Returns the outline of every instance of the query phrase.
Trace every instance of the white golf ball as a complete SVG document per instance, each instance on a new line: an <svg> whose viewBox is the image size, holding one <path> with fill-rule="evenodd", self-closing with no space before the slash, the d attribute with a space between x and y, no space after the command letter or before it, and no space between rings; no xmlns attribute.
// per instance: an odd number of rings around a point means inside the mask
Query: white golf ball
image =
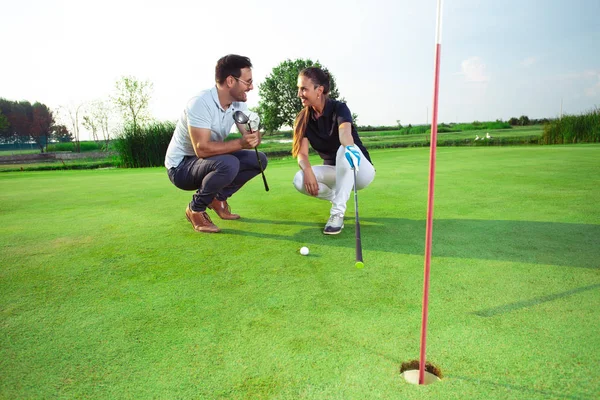
<svg viewBox="0 0 600 400"><path fill-rule="evenodd" d="M305 256L309 254L309 250L307 246L306 248L305 246L300 249L300 254Z"/></svg>

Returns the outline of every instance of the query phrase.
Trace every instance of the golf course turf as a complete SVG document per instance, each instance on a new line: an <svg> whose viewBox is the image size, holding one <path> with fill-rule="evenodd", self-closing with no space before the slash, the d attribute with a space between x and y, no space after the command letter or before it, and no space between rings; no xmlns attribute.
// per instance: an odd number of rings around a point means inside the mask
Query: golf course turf
<svg viewBox="0 0 600 400"><path fill-rule="evenodd" d="M296 193L291 181L298 168L294 159L271 160L265 172L271 190L266 193L259 175L228 201L241 220L225 222L209 211L221 234L196 234L183 213L192 193L179 190L169 182L165 168L0 173L0 398L378 399L547 399L591 399L600 397L600 206L600 145L547 146L438 148L433 233L427 359L441 369L443 381L422 387L405 383L399 373L400 365L419 356L429 148L373 150L371 155L377 172L373 184L358 193L364 268L355 268L354 205L349 199L344 232L334 237L321 234L331 204ZM308 256L298 254L303 245L311 249Z"/></svg>

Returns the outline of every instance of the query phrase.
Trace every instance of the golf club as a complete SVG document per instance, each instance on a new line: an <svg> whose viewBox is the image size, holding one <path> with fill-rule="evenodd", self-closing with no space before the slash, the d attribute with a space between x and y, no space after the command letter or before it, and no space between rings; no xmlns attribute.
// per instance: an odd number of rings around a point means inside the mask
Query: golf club
<svg viewBox="0 0 600 400"><path fill-rule="evenodd" d="M237 110L239 111L234 112L233 117L236 123L244 125L248 124L248 126L250 133L253 133L251 125L249 124L249 120L248 116L241 111ZM256 154L258 163L260 168L264 184L265 190L269 192L269 189L264 172L263 166L259 156L257 147L255 147Z"/></svg>
<svg viewBox="0 0 600 400"><path fill-rule="evenodd" d="M358 206L358 201L356 179L356 170L357 169L353 168L354 184L354 192L355 214L355 220L356 242L356 262L355 264L356 268L363 268L364 266L362 252L361 238L360 229L359 215Z"/></svg>

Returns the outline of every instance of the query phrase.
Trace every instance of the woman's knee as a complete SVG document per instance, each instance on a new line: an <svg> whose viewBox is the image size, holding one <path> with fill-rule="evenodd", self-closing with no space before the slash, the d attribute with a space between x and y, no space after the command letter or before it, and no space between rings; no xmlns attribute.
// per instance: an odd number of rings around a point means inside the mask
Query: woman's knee
<svg viewBox="0 0 600 400"><path fill-rule="evenodd" d="M373 168L365 168L365 170L360 169L358 174L356 180L357 189L359 190L363 189L367 187L371 184L375 177L375 172Z"/></svg>
<svg viewBox="0 0 600 400"><path fill-rule="evenodd" d="M298 190L300 192L304 192L303 172L304 171L298 171L295 175L293 179L293 184L297 191Z"/></svg>

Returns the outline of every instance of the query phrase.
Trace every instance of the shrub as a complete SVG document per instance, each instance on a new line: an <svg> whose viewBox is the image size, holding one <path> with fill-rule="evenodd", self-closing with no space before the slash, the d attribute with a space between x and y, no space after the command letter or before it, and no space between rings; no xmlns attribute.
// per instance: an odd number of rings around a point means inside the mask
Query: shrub
<svg viewBox="0 0 600 400"><path fill-rule="evenodd" d="M71 142L66 142L62 143L57 143L48 145L48 152L54 152L66 151L75 152L75 143ZM81 141L80 144L80 152L99 151L103 150L104 143L99 144L93 141Z"/></svg>
<svg viewBox="0 0 600 400"><path fill-rule="evenodd" d="M126 125L117 139L114 144L115 149L119 152L121 166L130 168L151 167L160 166L164 165L164 161L167 149L175 128L175 123L171 122L154 122L134 129L133 125Z"/></svg>
<svg viewBox="0 0 600 400"><path fill-rule="evenodd" d="M509 123L500 121L496 121L482 122L475 121L474 123L470 124L456 124L452 127L459 131L481 130L485 129L489 130L502 129L510 129L513 127Z"/></svg>

